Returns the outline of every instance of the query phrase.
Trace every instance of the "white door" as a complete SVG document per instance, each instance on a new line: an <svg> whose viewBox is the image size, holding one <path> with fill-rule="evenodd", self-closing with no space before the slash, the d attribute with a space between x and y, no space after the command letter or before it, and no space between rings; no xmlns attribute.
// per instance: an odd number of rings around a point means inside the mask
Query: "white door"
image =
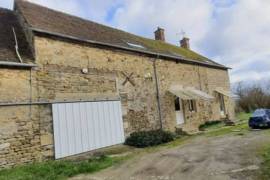
<svg viewBox="0 0 270 180"><path fill-rule="evenodd" d="M221 116L225 116L225 107L224 96L221 94L219 94L220 108L220 112Z"/></svg>
<svg viewBox="0 0 270 180"><path fill-rule="evenodd" d="M102 102L94 102L72 103L53 104L53 118L55 149L55 158L57 159L101 148L113 145L120 144L124 142L124 134L122 117L121 106L120 101L106 101Z"/></svg>
<svg viewBox="0 0 270 180"><path fill-rule="evenodd" d="M182 101L181 99L177 97L175 100L175 109L176 117L177 125L185 124L184 123L184 115L183 110Z"/></svg>

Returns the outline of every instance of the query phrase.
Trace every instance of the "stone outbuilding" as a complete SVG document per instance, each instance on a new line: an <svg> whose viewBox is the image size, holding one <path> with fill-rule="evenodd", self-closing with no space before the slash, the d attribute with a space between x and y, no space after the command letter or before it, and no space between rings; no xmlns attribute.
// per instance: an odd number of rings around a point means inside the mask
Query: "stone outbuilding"
<svg viewBox="0 0 270 180"><path fill-rule="evenodd" d="M165 42L165 30L159 27L155 32L155 39L148 39L60 12L55 11L23 0L16 0L13 11L0 8L0 156L0 167L9 167L30 162L61 158L117 144L123 143L126 136L135 131L149 130L162 128L173 132L178 128L188 132L197 131L200 124L208 121L226 119L234 119L234 104L231 97L228 68L209 59L191 50L188 37L182 38L179 47Z"/></svg>

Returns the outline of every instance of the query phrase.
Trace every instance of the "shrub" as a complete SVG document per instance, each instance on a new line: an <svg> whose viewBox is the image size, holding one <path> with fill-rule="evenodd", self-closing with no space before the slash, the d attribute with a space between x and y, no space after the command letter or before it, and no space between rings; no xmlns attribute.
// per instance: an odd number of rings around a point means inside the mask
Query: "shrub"
<svg viewBox="0 0 270 180"><path fill-rule="evenodd" d="M161 130L154 130L150 131L145 131L135 132L131 134L130 135L126 140L125 143L127 145L133 146L141 148L146 147L158 145L160 144L169 142L174 140L174 134L170 132Z"/></svg>
<svg viewBox="0 0 270 180"><path fill-rule="evenodd" d="M212 126L217 125L222 123L222 121L218 120L214 121L206 121L203 125L202 123L199 127L199 130L203 131L208 128Z"/></svg>
<svg viewBox="0 0 270 180"><path fill-rule="evenodd" d="M181 128L175 128L175 132L176 136L182 137L180 136L185 136L190 135L188 133Z"/></svg>

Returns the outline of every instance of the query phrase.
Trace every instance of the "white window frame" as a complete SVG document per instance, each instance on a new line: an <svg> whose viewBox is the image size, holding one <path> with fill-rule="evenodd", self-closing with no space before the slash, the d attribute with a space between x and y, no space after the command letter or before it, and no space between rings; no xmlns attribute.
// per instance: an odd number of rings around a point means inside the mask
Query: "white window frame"
<svg viewBox="0 0 270 180"><path fill-rule="evenodd" d="M223 94L218 93L219 104L220 114L223 116L225 116L226 112L226 110L224 96Z"/></svg>
<svg viewBox="0 0 270 180"><path fill-rule="evenodd" d="M188 108L189 112L196 112L197 111L196 102L195 100L188 100Z"/></svg>

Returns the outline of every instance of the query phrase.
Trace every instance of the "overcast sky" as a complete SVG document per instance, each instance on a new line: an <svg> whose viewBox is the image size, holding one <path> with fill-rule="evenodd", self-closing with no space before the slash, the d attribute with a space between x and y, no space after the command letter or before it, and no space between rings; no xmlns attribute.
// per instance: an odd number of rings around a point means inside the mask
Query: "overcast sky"
<svg viewBox="0 0 270 180"><path fill-rule="evenodd" d="M153 38L153 31L159 26L165 28L166 38L168 42L178 45L181 38L181 30L185 31L187 36L191 39L191 48L196 51L218 62L233 68L230 73L232 82L253 80L254 81L270 79L270 0L28 0L33 2L88 19L111 26L122 29L126 31L150 38ZM13 4L13 0L0 0L0 7L12 8Z"/></svg>

